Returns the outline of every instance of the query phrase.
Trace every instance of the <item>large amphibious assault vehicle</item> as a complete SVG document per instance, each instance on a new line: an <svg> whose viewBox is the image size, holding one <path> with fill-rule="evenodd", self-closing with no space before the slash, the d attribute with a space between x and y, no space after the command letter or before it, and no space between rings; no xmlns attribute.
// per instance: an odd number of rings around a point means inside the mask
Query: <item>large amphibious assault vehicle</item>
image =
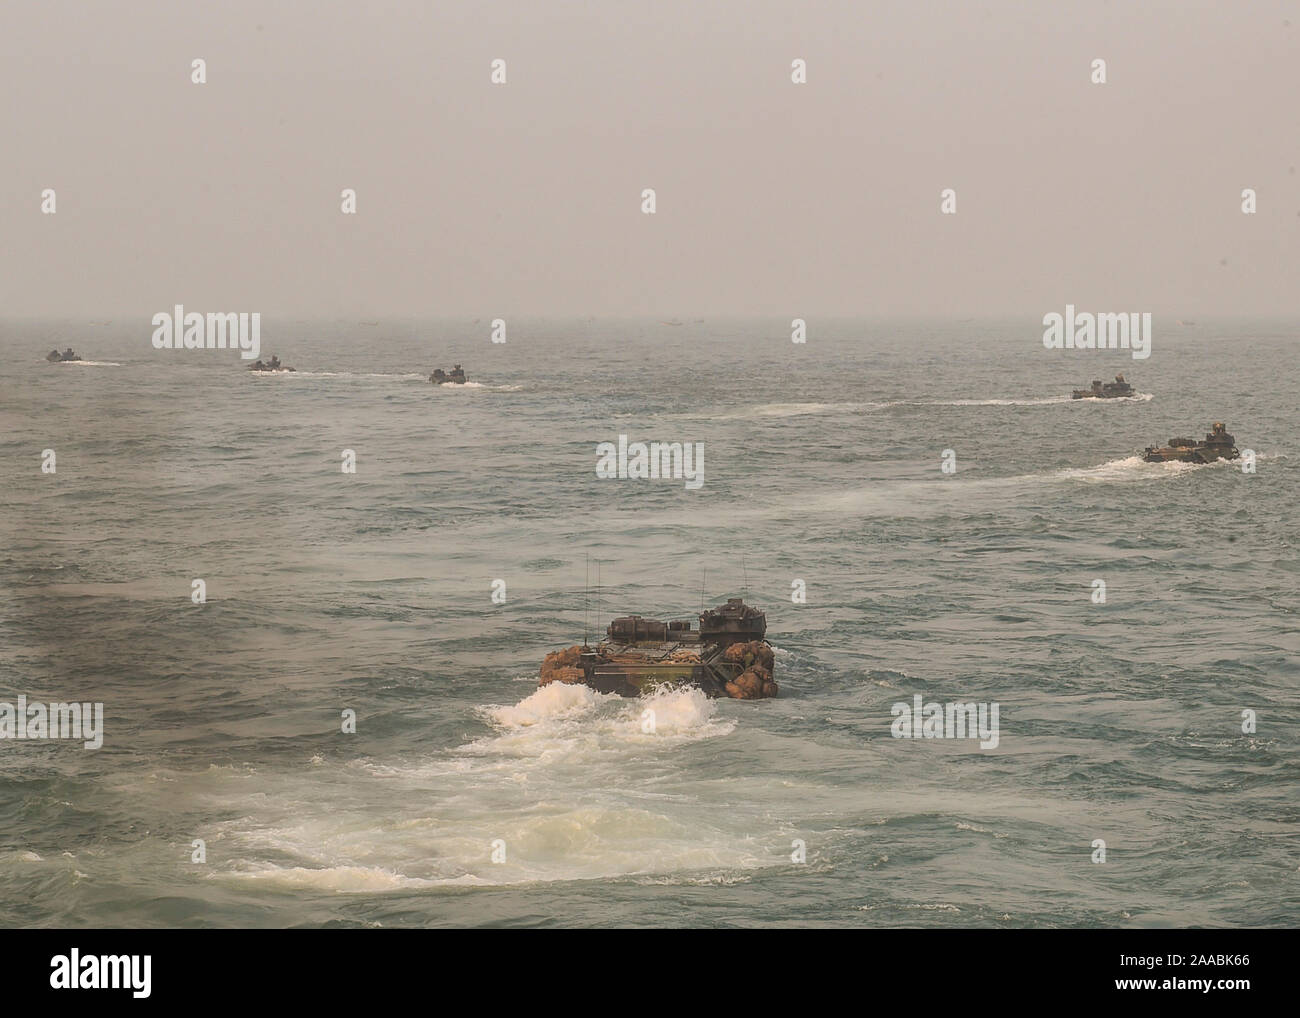
<svg viewBox="0 0 1300 1018"><path fill-rule="evenodd" d="M595 649L585 644L547 654L541 667L539 687L554 682L583 684L599 692L635 696L665 685L696 685L711 697L754 699L777 696L779 690L773 678L774 653L764 638L766 627L765 613L733 597L722 606L700 613L698 629L693 629L689 620L662 622L634 615L614 619L607 628L606 637Z"/></svg>
<svg viewBox="0 0 1300 1018"><path fill-rule="evenodd" d="M73 351L71 347L67 347L62 354L56 348L46 355L47 362L70 362L83 360L80 356Z"/></svg>
<svg viewBox="0 0 1300 1018"><path fill-rule="evenodd" d="M259 359L249 366L248 370L256 372L294 372L295 368L282 365L277 355L272 355L266 362Z"/></svg>
<svg viewBox="0 0 1300 1018"><path fill-rule="evenodd" d="M1122 374L1116 374L1114 382L1104 382L1100 380L1093 380L1089 389L1075 389L1072 393L1072 399L1099 398L1118 398L1134 396L1135 391L1132 385L1126 382Z"/></svg>
<svg viewBox="0 0 1300 1018"><path fill-rule="evenodd" d="M460 364L455 364L451 372L449 373L440 368L435 370L430 377L430 382L434 384L443 384L447 383L462 384L466 383L466 376Z"/></svg>
<svg viewBox="0 0 1300 1018"><path fill-rule="evenodd" d="M1237 459L1240 455L1233 436L1226 432L1224 422L1213 422L1211 433L1207 434L1204 442L1186 438L1170 438L1168 447L1147 446L1143 457L1146 462L1183 462L1203 464L1223 459Z"/></svg>

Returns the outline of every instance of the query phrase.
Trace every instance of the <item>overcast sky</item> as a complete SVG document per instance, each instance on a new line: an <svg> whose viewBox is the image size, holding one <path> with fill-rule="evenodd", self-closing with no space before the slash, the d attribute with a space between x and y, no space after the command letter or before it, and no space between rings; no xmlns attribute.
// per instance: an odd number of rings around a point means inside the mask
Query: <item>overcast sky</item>
<svg viewBox="0 0 1300 1018"><path fill-rule="evenodd" d="M145 316L168 307L322 316L746 314L1043 314L1071 302L1086 309L1187 315L1295 313L1300 270L1300 2L1178 2L709 0L251 2L2 0L0 17L0 315ZM940 215L941 189L957 191L957 215ZM357 215L340 213L341 189L357 190ZM1258 213L1241 213L1241 190L1258 190ZM657 214L641 213L642 188L657 190ZM505 59L508 84L492 85L490 62ZM793 59L807 60L807 85L790 82ZM57 214L41 214L42 189L57 191ZM207 84L190 83L193 59L207 61ZM1093 59L1106 60L1107 84L1091 83Z"/></svg>

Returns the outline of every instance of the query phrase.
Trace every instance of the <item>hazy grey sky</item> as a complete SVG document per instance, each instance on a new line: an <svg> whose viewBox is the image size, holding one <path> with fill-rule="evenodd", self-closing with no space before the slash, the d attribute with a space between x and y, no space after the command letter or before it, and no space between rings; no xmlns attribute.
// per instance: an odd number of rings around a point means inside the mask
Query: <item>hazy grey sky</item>
<svg viewBox="0 0 1300 1018"><path fill-rule="evenodd" d="M728 0L245 2L3 0L0 4L0 315L143 315L181 303L193 309L312 315L723 314L1043 314L1072 302L1082 308L1186 315L1295 312L1300 259L1300 1L795 2ZM342 188L357 189L358 215L340 213ZM956 189L957 215L940 215L941 189ZM1258 214L1241 213L1241 190L1258 190ZM507 60L508 84L491 84L490 62ZM657 214L641 214L641 190L657 189ZM56 189L57 214L41 214L42 189ZM808 84L791 83L793 59L807 60ZM193 59L207 61L207 84L190 83ZM1107 61L1107 84L1090 83L1093 59Z"/></svg>

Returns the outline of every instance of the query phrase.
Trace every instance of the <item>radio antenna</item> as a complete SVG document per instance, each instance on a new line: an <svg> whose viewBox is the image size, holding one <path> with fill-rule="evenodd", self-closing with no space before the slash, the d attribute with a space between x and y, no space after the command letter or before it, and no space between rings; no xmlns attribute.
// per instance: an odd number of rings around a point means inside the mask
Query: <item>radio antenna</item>
<svg viewBox="0 0 1300 1018"><path fill-rule="evenodd" d="M589 630L589 607L590 585L590 555L588 551L586 554L586 574L584 584L584 646L588 646Z"/></svg>

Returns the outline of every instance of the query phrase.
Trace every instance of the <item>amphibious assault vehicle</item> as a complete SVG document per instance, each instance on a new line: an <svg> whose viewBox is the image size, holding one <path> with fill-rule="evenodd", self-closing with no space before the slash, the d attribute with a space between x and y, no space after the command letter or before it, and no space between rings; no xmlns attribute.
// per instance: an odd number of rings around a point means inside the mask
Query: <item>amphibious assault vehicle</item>
<svg viewBox="0 0 1300 1018"><path fill-rule="evenodd" d="M47 362L70 362L83 360L80 356L73 351L71 347L67 347L62 354L56 348L46 355Z"/></svg>
<svg viewBox="0 0 1300 1018"><path fill-rule="evenodd" d="M1122 374L1116 374L1114 382L1104 382L1100 380L1093 380L1089 389L1075 389L1072 393L1072 399L1099 398L1118 398L1134 396L1135 391L1132 385L1126 382Z"/></svg>
<svg viewBox="0 0 1300 1018"><path fill-rule="evenodd" d="M1224 422L1213 422L1211 433L1207 434L1203 442L1187 438L1170 438L1168 447L1147 446L1143 457L1146 462L1184 462L1204 464L1222 459L1237 459L1240 455L1233 436L1226 432Z"/></svg>
<svg viewBox="0 0 1300 1018"><path fill-rule="evenodd" d="M698 629L693 629L690 620L656 621L633 615L614 619L607 628L606 637L595 649L586 644L547 654L540 671L539 687L555 682L583 684L599 692L635 696L665 685L698 685L708 696L753 699L777 696L779 690L773 678L774 650L765 640L765 613L732 597L724 605L700 613Z"/></svg>
<svg viewBox="0 0 1300 1018"><path fill-rule="evenodd" d="M430 377L430 382L434 384L442 384L446 383L463 384L466 382L466 376L460 364L455 364L451 372L449 373L440 368L435 370Z"/></svg>
<svg viewBox="0 0 1300 1018"><path fill-rule="evenodd" d="M257 360L250 366L248 370L258 372L294 372L295 368L282 365L277 355L272 355L267 361Z"/></svg>

